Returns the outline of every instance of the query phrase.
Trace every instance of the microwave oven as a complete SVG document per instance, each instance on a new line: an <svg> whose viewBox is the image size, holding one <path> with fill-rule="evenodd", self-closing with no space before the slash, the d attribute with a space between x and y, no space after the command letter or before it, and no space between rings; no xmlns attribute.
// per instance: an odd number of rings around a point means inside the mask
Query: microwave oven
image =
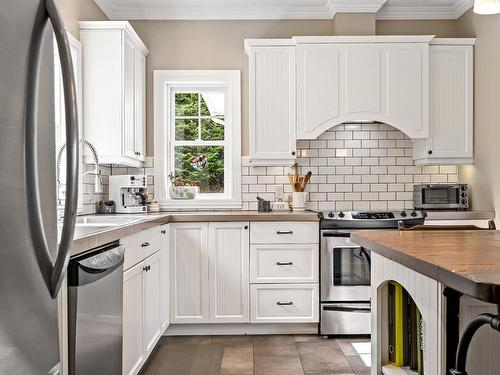
<svg viewBox="0 0 500 375"><path fill-rule="evenodd" d="M413 195L414 209L465 209L469 207L469 193L467 184L423 184L423 185L414 185Z"/></svg>

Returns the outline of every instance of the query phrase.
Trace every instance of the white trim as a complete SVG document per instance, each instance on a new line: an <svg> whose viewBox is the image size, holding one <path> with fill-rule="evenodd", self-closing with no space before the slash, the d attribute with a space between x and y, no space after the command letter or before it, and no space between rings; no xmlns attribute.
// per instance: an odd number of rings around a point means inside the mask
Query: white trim
<svg viewBox="0 0 500 375"><path fill-rule="evenodd" d="M430 43L430 45L457 45L470 46L474 46L476 42L476 38L434 38Z"/></svg>
<svg viewBox="0 0 500 375"><path fill-rule="evenodd" d="M434 37L434 35L410 35L408 36L293 36L292 38L297 44L343 44L366 43L429 43Z"/></svg>
<svg viewBox="0 0 500 375"><path fill-rule="evenodd" d="M456 0L456 3L451 6L440 6L436 5L420 6L387 6L382 8L377 15L377 20L423 20L430 19L434 20L439 19L457 19L472 7L474 2L473 0Z"/></svg>
<svg viewBox="0 0 500 375"><path fill-rule="evenodd" d="M127 32L133 40L137 47L146 57L149 53L149 51L139 36L130 24L129 22L125 21L79 21L79 30L123 30ZM96 0L96 4L97 2L100 7L100 3L105 3L105 0Z"/></svg>
<svg viewBox="0 0 500 375"><path fill-rule="evenodd" d="M186 5L180 0L176 4L164 5L159 4L155 5L145 6L137 2L131 2L127 4L114 0L94 0L110 20L131 20L135 19L148 20L268 20L291 19L333 19L337 13L378 13L377 19L384 20L427 19L457 19L473 6L473 0L457 0L451 5L406 6L386 4L387 0L327 0L316 5L299 5L281 6L263 5L259 6L251 5L235 5L230 2L209 6L197 5Z"/></svg>
<svg viewBox="0 0 500 375"><path fill-rule="evenodd" d="M251 334L255 335L272 334L318 334L318 323L209 323L207 324L171 324L167 329L163 336L194 335L240 335Z"/></svg>
<svg viewBox="0 0 500 375"><path fill-rule="evenodd" d="M161 208L188 208L192 209L201 208L241 208L242 204L241 199L241 103L240 70L154 70L154 103L155 167L155 196L159 202ZM232 125L225 130L227 136L225 150L226 161L225 168L226 179L227 199L220 198L216 199L203 198L191 200L174 200L169 198L167 192L167 174L169 159L169 130L165 125L170 117L169 98L173 89L184 86L209 87L219 86L227 88L228 111L226 115L226 121Z"/></svg>

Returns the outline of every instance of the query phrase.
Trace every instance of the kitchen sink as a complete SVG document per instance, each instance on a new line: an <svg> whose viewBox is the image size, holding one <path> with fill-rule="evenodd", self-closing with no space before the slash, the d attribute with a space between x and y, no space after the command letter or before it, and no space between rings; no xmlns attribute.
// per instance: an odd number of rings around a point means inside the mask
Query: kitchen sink
<svg viewBox="0 0 500 375"><path fill-rule="evenodd" d="M121 215L117 216L113 215L91 215L87 216L81 216L77 217L76 222L77 227L81 226L98 227L114 226L118 226L135 222L143 219L147 216L142 215L136 216L138 215Z"/></svg>

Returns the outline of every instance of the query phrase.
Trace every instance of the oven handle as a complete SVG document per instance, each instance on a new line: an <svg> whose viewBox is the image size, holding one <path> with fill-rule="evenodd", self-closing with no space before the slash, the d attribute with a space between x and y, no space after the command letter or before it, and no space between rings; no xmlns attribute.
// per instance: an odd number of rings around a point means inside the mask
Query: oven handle
<svg viewBox="0 0 500 375"><path fill-rule="evenodd" d="M346 232L322 232L322 236L325 237L338 237L349 238L351 234L352 233Z"/></svg>
<svg viewBox="0 0 500 375"><path fill-rule="evenodd" d="M360 307L356 307L338 306L323 306L323 310L328 311L350 312L359 313L367 313L371 312L371 308L369 307L364 308Z"/></svg>

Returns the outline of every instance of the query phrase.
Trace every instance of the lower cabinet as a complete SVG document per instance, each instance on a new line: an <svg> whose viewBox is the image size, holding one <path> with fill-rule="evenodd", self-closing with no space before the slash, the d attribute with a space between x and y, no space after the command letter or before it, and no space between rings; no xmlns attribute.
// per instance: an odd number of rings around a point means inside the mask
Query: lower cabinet
<svg viewBox="0 0 500 375"><path fill-rule="evenodd" d="M222 222L218 223L171 223L171 286L170 323L240 323L249 322L249 222Z"/></svg>
<svg viewBox="0 0 500 375"><path fill-rule="evenodd" d="M125 259L125 271L123 277L123 375L134 375L138 373L152 351L160 337L168 325L169 319L168 311L169 307L169 254L168 239L169 235L168 226L159 227L125 238L121 242L126 246ZM140 241L135 241L139 234L141 236Z"/></svg>
<svg viewBox="0 0 500 375"><path fill-rule="evenodd" d="M136 374L151 351L156 343L162 332L160 329L160 257L161 251L157 252L131 268L124 273L123 303L123 374Z"/></svg>

